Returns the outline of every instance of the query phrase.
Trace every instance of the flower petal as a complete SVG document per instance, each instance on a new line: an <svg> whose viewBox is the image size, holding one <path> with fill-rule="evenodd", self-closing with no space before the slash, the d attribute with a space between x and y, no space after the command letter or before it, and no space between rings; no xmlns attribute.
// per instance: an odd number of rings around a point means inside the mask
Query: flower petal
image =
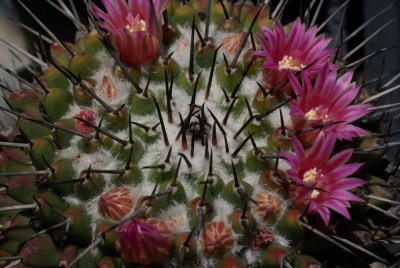
<svg viewBox="0 0 400 268"><path fill-rule="evenodd" d="M347 209L343 204L342 202L334 199L332 199L324 203L325 206L337 212L342 215L346 218L350 220L351 220L351 217Z"/></svg>
<svg viewBox="0 0 400 268"><path fill-rule="evenodd" d="M325 224L326 225L330 224L329 223L331 214L328 208L326 207L319 207L318 210L318 212Z"/></svg>

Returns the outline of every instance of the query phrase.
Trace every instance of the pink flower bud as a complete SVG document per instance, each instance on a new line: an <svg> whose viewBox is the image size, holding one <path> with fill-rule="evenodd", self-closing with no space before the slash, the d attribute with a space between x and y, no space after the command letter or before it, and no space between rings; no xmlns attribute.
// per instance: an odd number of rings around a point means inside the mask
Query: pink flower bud
<svg viewBox="0 0 400 268"><path fill-rule="evenodd" d="M203 255L207 257L220 257L232 250L234 244L234 240L233 235L231 228L226 225L223 221L214 221L216 222L211 222L206 225L203 229L200 235L199 241L200 249Z"/></svg>
<svg viewBox="0 0 400 268"><path fill-rule="evenodd" d="M168 260L170 252L174 244L172 237L172 233L165 222L152 219L134 219L129 222L120 226L117 230L116 248L119 252L125 261L147 265Z"/></svg>
<svg viewBox="0 0 400 268"><path fill-rule="evenodd" d="M130 189L126 187L118 187L113 189L107 193L101 196L98 202L98 208L101 215L105 218L113 220L120 220L124 217L131 211L133 207L132 202L132 193Z"/></svg>

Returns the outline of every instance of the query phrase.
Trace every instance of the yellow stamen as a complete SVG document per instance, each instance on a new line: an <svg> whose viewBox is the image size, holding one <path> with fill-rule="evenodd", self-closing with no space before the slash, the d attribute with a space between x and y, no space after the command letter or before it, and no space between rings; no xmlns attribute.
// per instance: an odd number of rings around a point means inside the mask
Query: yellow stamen
<svg viewBox="0 0 400 268"><path fill-rule="evenodd" d="M308 111L305 115L306 119L309 120L317 120L320 118L317 115L317 113L315 109L312 109Z"/></svg>
<svg viewBox="0 0 400 268"><path fill-rule="evenodd" d="M131 15L133 14L129 14L126 19L127 19L128 23L125 27L128 31L133 32L142 32L146 30L146 22L137 16L135 18Z"/></svg>
<svg viewBox="0 0 400 268"><path fill-rule="evenodd" d="M305 118L308 120L320 120L324 122L328 121L329 119L328 113L327 115L326 113L326 109L322 109L319 107L318 107L310 109L306 114L305 112Z"/></svg>
<svg viewBox="0 0 400 268"><path fill-rule="evenodd" d="M304 173L303 178L303 182L308 183L314 183L316 180L317 170L315 167L311 169Z"/></svg>
<svg viewBox="0 0 400 268"><path fill-rule="evenodd" d="M141 32L145 31L146 27L146 22L143 20L139 20L139 22L134 25L130 24L128 24L126 25L126 29L131 32Z"/></svg>
<svg viewBox="0 0 400 268"><path fill-rule="evenodd" d="M311 199L314 199L318 197L320 193L321 192L315 189L311 192Z"/></svg>
<svg viewBox="0 0 400 268"><path fill-rule="evenodd" d="M285 55L282 59L282 60L278 62L278 69L280 70L287 69L295 71L299 71L306 66L302 64L301 64L299 60L294 58L291 56L289 56Z"/></svg>

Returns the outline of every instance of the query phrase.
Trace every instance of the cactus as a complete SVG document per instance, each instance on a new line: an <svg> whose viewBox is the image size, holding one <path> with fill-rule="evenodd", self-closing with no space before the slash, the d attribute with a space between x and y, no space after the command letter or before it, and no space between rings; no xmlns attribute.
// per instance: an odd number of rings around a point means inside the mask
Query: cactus
<svg viewBox="0 0 400 268"><path fill-rule="evenodd" d="M17 119L12 131L0 132L0 265L10 267L262 267L313 267L351 265L363 267L374 262L393 266L399 260L382 246L399 233L396 211L398 187L395 179L398 163L381 160L387 149L399 145L388 141L391 129L374 120L376 115L397 106L373 106L375 100L396 89L388 89L375 95L353 79L357 74L352 68L363 61L346 62L337 49L328 47L332 39L321 34L317 25L309 25L311 6L307 15L283 26L280 20L284 7L274 10L265 4L236 3L232 1L102 0L99 6L87 0L88 27L67 11L67 16L81 29L74 43L61 42L44 26L51 44L49 53L42 51L42 60L21 49L43 68L43 75L32 72L33 82L25 81L21 89L1 84L8 97L2 111ZM22 2L17 1L35 20L40 21ZM7 69L9 74L22 78Z"/></svg>

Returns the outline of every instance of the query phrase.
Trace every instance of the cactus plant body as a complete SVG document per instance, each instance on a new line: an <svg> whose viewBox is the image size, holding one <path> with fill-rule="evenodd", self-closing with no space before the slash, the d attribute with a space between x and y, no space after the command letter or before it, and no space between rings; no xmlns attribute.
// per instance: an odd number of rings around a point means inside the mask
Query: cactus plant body
<svg viewBox="0 0 400 268"><path fill-rule="evenodd" d="M73 14L74 4L59 7L79 28L74 44L60 41L44 26L50 41L50 52L40 51L40 57L32 56L43 72L32 71L33 82L24 81L18 89L2 84L7 96L6 106L0 106L1 111L15 118L15 126L0 133L0 267L351 267L367 267L372 264L395 265L399 259L383 247L391 238L399 235L396 174L398 162L387 162L385 171L375 172L387 149L399 145L389 141L390 128L370 119L388 107L374 106L378 98L389 90L385 86L376 96L360 81L355 62L347 62L333 38L323 34L324 25L310 25L311 15L318 16L318 8L310 6L293 22L282 25L283 1L274 9L268 5L243 1L103 0L98 2L86 1L88 23L83 23ZM17 1L30 15L39 20L22 2Z"/></svg>

